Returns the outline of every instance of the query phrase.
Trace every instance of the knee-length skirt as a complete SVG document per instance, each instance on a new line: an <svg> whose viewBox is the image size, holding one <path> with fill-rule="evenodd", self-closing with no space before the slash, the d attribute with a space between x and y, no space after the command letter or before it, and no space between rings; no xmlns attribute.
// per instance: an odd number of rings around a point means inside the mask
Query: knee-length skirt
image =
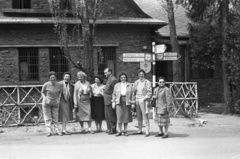
<svg viewBox="0 0 240 159"><path fill-rule="evenodd" d="M67 101L62 97L61 96L59 110L58 114L59 112L58 118L59 116L59 121L62 122L67 122L71 120L73 120L73 115L72 111L70 107L70 100L67 100Z"/></svg>
<svg viewBox="0 0 240 159"><path fill-rule="evenodd" d="M156 114L155 117L155 121L158 125L159 126L165 126L170 125L170 118L168 113L164 113L166 114Z"/></svg>
<svg viewBox="0 0 240 159"><path fill-rule="evenodd" d="M105 118L104 103L104 98L100 96L101 97L95 96L93 96L91 102L91 111L92 119L97 120L104 120Z"/></svg>
<svg viewBox="0 0 240 159"><path fill-rule="evenodd" d="M116 105L116 111L117 119L117 123L127 123L132 122L132 118L131 107L130 105L126 105L126 99L123 95L120 99L120 104L118 105Z"/></svg>
<svg viewBox="0 0 240 159"><path fill-rule="evenodd" d="M91 113L91 108L89 95L81 95L81 99L78 99L78 107L76 111L76 121L90 121L92 120Z"/></svg>

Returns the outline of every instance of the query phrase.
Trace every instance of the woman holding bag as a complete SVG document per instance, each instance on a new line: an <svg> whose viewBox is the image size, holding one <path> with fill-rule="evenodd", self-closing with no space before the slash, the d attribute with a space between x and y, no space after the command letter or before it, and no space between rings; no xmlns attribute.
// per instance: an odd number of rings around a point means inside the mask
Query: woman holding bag
<svg viewBox="0 0 240 159"><path fill-rule="evenodd" d="M171 107L171 92L169 88L165 86L165 78L163 77L159 77L157 81L159 86L154 89L154 94L152 98L153 98L154 101L156 98L156 105L155 110L156 108L155 115L155 120L159 127L159 133L154 137L158 137L167 138L168 136L168 130L170 123L169 110L168 112L170 105ZM163 132L163 131L163 126L165 130L165 132Z"/></svg>

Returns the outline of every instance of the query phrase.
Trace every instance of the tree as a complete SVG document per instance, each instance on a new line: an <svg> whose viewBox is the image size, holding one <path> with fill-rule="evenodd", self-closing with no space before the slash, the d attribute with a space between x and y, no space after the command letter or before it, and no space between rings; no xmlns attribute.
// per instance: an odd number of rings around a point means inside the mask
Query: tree
<svg viewBox="0 0 240 159"><path fill-rule="evenodd" d="M50 7L55 23L55 29L58 34L59 39L59 43L63 46L62 49L67 59L71 62L74 67L79 69L85 72L90 76L94 75L93 52L94 35L95 31L96 22L97 18L101 15L104 9L104 0L74 0L76 1L70 0L48 0ZM78 55L78 61L73 56L72 58L70 46L72 45L76 45L78 49L79 54ZM81 21L72 26L68 25L69 20ZM82 44L84 48L79 48Z"/></svg>
<svg viewBox="0 0 240 159"><path fill-rule="evenodd" d="M175 21L174 10L174 5L172 0L162 0L158 3L162 4L163 8L167 11L169 24L170 36L171 47L173 52L181 53L180 52L177 36ZM178 82L182 81L181 61L182 60L176 60L178 61L173 61L173 81Z"/></svg>
<svg viewBox="0 0 240 159"><path fill-rule="evenodd" d="M225 106L224 113L234 112L234 104L237 99L236 94L240 92L238 87L236 83L239 83L239 74L235 74L237 69L239 71L239 64L235 61L239 61L239 56L239 51L236 46L233 42L237 34L235 25L239 23L239 13L236 8L237 1L232 0L229 6L229 0L215 0L211 1L203 0L189 0L184 3L187 10L187 15L191 21L189 25L190 37L190 41L195 62L198 65L210 67L214 68L218 58L221 60L222 70L223 86L223 90ZM238 58L234 59L236 55ZM212 56L211 60L208 59Z"/></svg>

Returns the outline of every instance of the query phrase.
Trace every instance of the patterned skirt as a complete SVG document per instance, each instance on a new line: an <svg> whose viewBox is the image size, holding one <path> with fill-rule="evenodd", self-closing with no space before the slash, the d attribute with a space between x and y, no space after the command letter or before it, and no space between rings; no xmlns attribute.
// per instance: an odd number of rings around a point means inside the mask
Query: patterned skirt
<svg viewBox="0 0 240 159"><path fill-rule="evenodd" d="M159 126L165 126L170 125L170 118L168 113L164 114L156 114L155 117L155 121L158 125Z"/></svg>

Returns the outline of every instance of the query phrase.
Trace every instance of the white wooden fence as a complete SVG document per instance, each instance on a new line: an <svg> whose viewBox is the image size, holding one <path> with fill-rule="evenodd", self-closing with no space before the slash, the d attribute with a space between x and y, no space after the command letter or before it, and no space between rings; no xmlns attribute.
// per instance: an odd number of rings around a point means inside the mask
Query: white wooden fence
<svg viewBox="0 0 240 159"><path fill-rule="evenodd" d="M0 86L0 126L20 125L25 124L37 124L43 122L42 107L42 102L41 91L42 85L12 85L10 86ZM168 82L167 84L172 91L173 99L173 105L170 109L170 115L174 117L178 115L184 115L182 116L192 117L198 114L198 105L197 82Z"/></svg>

